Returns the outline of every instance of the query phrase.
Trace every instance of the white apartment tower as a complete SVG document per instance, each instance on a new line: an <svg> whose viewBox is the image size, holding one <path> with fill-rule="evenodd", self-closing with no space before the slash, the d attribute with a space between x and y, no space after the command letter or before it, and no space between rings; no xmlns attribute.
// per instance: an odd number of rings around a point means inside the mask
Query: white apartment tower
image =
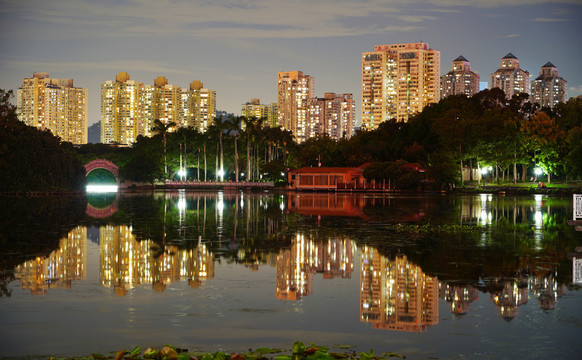
<svg viewBox="0 0 582 360"><path fill-rule="evenodd" d="M531 84L531 102L540 104L543 107L548 107L552 108L560 102L566 103L567 99L567 81L558 76L558 70L551 62L547 62L544 66L541 67L540 74Z"/></svg>
<svg viewBox="0 0 582 360"><path fill-rule="evenodd" d="M490 79L490 88L499 88L505 92L507 99L511 99L514 94L525 93L529 94L530 88L529 72L520 68L519 59L511 53L509 53L501 59L500 65L497 71L491 74Z"/></svg>
<svg viewBox="0 0 582 360"><path fill-rule="evenodd" d="M470 62L462 56L458 56L452 63L451 70L441 78L441 99L451 95L463 94L470 97L479 92L479 75L472 71L471 70Z"/></svg>
<svg viewBox="0 0 582 360"><path fill-rule="evenodd" d="M440 52L429 48L428 44L420 42L403 44L375 45L374 51L362 53L362 128L371 130L377 128L380 123L394 118L400 121L407 121L412 115L421 111L427 104L439 102L440 98Z"/></svg>
<svg viewBox="0 0 582 360"><path fill-rule="evenodd" d="M87 144L88 110L88 90L84 88L77 88L73 86L73 79L56 79L50 78L49 74L44 72L33 73L33 78L24 78L21 86L17 91L17 106L19 119L28 125L43 129L48 129L56 136L60 137L62 141L70 142L74 144Z"/></svg>

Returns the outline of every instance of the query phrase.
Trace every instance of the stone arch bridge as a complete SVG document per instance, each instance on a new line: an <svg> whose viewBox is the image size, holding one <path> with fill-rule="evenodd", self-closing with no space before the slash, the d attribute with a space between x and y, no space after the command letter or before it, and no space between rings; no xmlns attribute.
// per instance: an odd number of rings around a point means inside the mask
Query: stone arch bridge
<svg viewBox="0 0 582 360"><path fill-rule="evenodd" d="M96 159L91 161L84 165L86 172L86 176L92 171L98 169L105 169L111 172L115 177L118 186L120 185L119 176L118 177L119 166L112 162L108 160L104 159Z"/></svg>

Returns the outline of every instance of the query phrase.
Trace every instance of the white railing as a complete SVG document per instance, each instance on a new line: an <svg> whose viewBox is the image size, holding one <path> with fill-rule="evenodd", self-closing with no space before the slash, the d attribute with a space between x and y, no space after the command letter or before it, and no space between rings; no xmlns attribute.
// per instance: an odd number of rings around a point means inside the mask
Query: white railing
<svg viewBox="0 0 582 360"><path fill-rule="evenodd" d="M573 282L577 284L582 284L582 259L574 257L573 260Z"/></svg>
<svg viewBox="0 0 582 360"><path fill-rule="evenodd" d="M579 219L582 219L582 194L574 194L573 197L573 220L575 221Z"/></svg>

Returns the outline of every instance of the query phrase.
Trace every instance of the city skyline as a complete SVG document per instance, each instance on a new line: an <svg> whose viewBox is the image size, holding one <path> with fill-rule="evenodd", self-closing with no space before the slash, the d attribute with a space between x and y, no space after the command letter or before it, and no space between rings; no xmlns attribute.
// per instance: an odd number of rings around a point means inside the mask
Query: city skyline
<svg viewBox="0 0 582 360"><path fill-rule="evenodd" d="M252 98L260 98L265 104L277 102L277 72L301 71L318 79L315 96L322 97L326 92L351 93L356 101L356 116L358 123L361 119L361 55L376 45L424 41L441 53L440 75L446 74L455 58L463 56L471 62L471 68L485 80L498 68L499 60L508 53L514 54L533 80L542 66L549 61L558 68L561 76L568 81L568 97L582 95L582 76L577 63L582 53L582 45L574 41L580 25L575 21L582 16L582 6L570 0L541 0L537 1L511 0L501 2L427 1L371 1L356 3L321 0L313 3L272 1L238 2L220 1L204 4L176 1L170 6L150 0L98 2L60 0L48 2L0 0L2 4L0 41L6 50L0 56L0 83L2 88L16 91L24 77L34 72L47 72L56 78L73 78L77 86L89 90L89 125L100 121L100 85L120 72L130 72L133 80L150 84L159 76L165 76L171 84L184 88L195 78L217 92L217 110L239 114L242 105Z"/></svg>

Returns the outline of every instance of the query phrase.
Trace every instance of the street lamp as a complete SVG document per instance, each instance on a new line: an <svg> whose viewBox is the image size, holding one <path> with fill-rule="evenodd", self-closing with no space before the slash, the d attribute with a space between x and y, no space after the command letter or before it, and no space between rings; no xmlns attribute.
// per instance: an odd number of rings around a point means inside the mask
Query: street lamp
<svg viewBox="0 0 582 360"><path fill-rule="evenodd" d="M185 169L184 168L180 168L179 172L178 170L178 175L180 176L182 181L184 181L184 179L186 175L187 174Z"/></svg>

